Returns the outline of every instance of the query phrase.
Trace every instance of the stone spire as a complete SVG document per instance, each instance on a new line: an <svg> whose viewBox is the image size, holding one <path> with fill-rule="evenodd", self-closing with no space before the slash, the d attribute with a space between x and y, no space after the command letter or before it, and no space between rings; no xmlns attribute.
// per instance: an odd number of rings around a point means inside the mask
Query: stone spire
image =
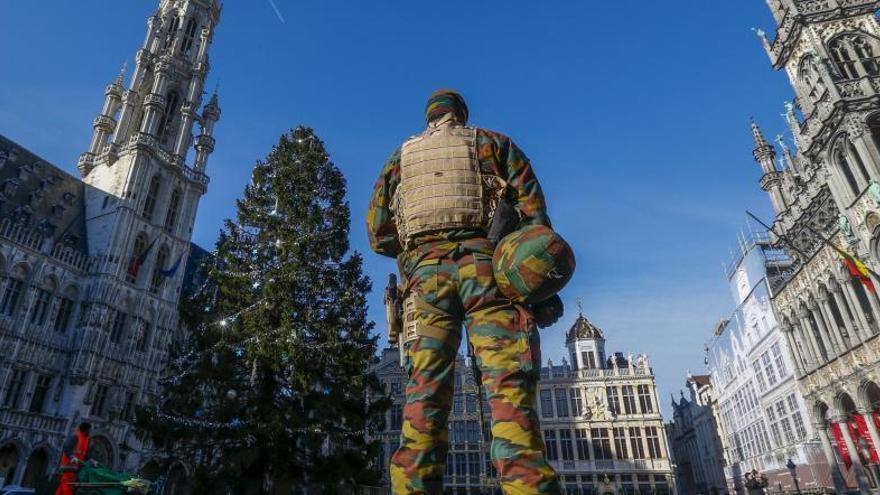
<svg viewBox="0 0 880 495"><path fill-rule="evenodd" d="M755 160L761 167L763 173L760 184L763 190L769 194L774 210L778 213L787 209L787 205L785 199L782 188L782 173L777 169L775 160L776 156L775 148L767 142L758 124L752 118L751 123L751 129L755 147L753 151L753 156Z"/></svg>

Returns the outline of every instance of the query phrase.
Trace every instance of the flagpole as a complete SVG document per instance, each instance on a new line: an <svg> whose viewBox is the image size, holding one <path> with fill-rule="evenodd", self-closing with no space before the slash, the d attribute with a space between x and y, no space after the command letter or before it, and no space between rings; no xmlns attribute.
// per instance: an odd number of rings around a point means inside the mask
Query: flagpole
<svg viewBox="0 0 880 495"><path fill-rule="evenodd" d="M749 211L745 211L749 216L782 240L786 244L793 249L804 258L804 262L808 257L804 252L795 246L792 242L788 240L786 236L777 234L772 228L763 222ZM830 246L839 254L845 257L856 259L855 257L842 249L808 225L805 225L808 230L822 240L823 244ZM870 274L880 282L880 276L868 266L863 264Z"/></svg>

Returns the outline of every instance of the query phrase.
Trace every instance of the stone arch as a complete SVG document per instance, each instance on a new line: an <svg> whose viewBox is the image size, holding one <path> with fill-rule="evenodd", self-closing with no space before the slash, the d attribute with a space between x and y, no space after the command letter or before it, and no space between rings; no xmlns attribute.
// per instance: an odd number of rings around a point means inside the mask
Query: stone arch
<svg viewBox="0 0 880 495"><path fill-rule="evenodd" d="M104 465L114 469L116 465L116 456L115 443L112 441L105 435L98 434L100 435L92 435L89 441L89 452L88 457L95 460Z"/></svg>
<svg viewBox="0 0 880 495"><path fill-rule="evenodd" d="M880 407L880 385L870 380L865 380L859 388L858 395L859 401L866 411L877 411Z"/></svg>
<svg viewBox="0 0 880 495"><path fill-rule="evenodd" d="M167 475L167 479L165 487L164 495L187 495L190 482L190 475L186 466L180 462L176 462L170 466Z"/></svg>
<svg viewBox="0 0 880 495"><path fill-rule="evenodd" d="M841 175L844 183L849 187L852 197L857 197L861 190L859 182L859 176L869 179L869 177L863 163L857 160L861 160L861 157L851 155L852 144L846 132L840 132L834 139L829 149L829 162Z"/></svg>
<svg viewBox="0 0 880 495"><path fill-rule="evenodd" d="M155 459L151 459L143 464L139 470L141 477L147 480L151 481L155 481L161 476L162 472L161 466L160 462Z"/></svg>
<svg viewBox="0 0 880 495"><path fill-rule="evenodd" d="M29 280L32 272L32 267L28 262L22 261L15 264L10 271L10 276L11 276L25 282Z"/></svg>
<svg viewBox="0 0 880 495"><path fill-rule="evenodd" d="M21 457L25 451L24 445L19 441L12 439L4 442L0 442L0 477L4 482L4 484L11 484L15 479L17 474L18 466L21 461Z"/></svg>
<svg viewBox="0 0 880 495"><path fill-rule="evenodd" d="M830 408L826 402L819 400L813 404L813 416L817 421L821 421L824 425L831 421L830 414Z"/></svg>
<svg viewBox="0 0 880 495"><path fill-rule="evenodd" d="M43 288L51 293L55 293L60 286L59 277L53 273L50 273L43 277L42 286Z"/></svg>
<svg viewBox="0 0 880 495"><path fill-rule="evenodd" d="M855 401L850 394L845 390L841 390L835 397L834 401L836 410L838 414L848 419L849 418L857 413L858 409Z"/></svg>
<svg viewBox="0 0 880 495"><path fill-rule="evenodd" d="M25 487L34 488L45 475L48 474L52 458L48 447L44 445L34 448L27 459L21 485Z"/></svg>

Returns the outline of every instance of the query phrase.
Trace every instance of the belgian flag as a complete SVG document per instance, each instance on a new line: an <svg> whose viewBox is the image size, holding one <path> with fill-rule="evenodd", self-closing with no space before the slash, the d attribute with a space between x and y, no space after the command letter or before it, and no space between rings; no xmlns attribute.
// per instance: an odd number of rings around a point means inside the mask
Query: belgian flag
<svg viewBox="0 0 880 495"><path fill-rule="evenodd" d="M835 246L835 248L840 256L852 277L860 280L860 281L867 290L871 292L876 292L876 288L872 280L870 271L864 263L854 256Z"/></svg>

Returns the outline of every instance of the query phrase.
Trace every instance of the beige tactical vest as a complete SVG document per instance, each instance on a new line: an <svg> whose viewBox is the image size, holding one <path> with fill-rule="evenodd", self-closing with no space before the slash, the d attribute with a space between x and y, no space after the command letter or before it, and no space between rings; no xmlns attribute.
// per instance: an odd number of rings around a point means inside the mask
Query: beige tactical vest
<svg viewBox="0 0 880 495"><path fill-rule="evenodd" d="M476 129L452 125L445 125L430 129L404 143L401 152L400 182L395 195L395 218L400 239L405 247L410 246L413 238L422 233L455 229L488 229L501 187L502 180L494 176L483 176L480 170L476 140Z"/></svg>

